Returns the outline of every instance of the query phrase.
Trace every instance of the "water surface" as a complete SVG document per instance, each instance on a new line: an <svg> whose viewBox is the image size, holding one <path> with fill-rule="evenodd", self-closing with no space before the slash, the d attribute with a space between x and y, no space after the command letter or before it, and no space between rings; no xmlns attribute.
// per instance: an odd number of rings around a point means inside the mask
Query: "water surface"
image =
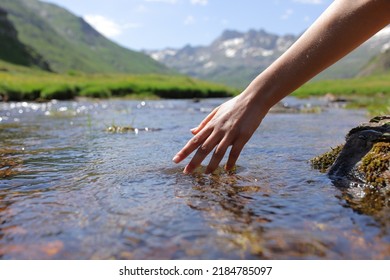
<svg viewBox="0 0 390 280"><path fill-rule="evenodd" d="M236 172L229 174L222 172L210 176L199 173L191 176L182 174L185 163L175 166L170 159L190 138L189 128L196 126L212 108L220 104L223 100L213 99L195 103L190 100L134 101L114 100L102 101L54 102L45 104L25 103L0 103L0 244L0 258L5 259L386 259L390 258L389 209L385 208L367 214L356 210L344 198L343 192L335 187L326 175L310 168L309 159L343 142L344 136L350 128L367 119L364 112L330 108L319 114L269 114L241 154ZM145 128L150 130L125 133L109 133L104 130L111 125ZM288 102L299 102L291 98Z"/></svg>

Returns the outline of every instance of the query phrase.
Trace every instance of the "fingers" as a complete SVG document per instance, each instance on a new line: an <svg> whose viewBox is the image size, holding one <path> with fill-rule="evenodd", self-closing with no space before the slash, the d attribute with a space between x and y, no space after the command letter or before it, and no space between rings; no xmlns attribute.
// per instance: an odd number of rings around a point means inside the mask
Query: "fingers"
<svg viewBox="0 0 390 280"><path fill-rule="evenodd" d="M189 174L193 172L201 163L214 149L216 145L220 142L220 136L214 133L210 135L206 141L201 145L200 146L190 162L184 169L184 173Z"/></svg>
<svg viewBox="0 0 390 280"><path fill-rule="evenodd" d="M231 144L228 138L224 139L218 144L219 138L210 136L210 138L202 145L198 149L196 153L190 163L185 167L184 172L186 174L191 174L201 163L207 156L215 148L213 155L205 171L206 174L209 174L213 172L217 169L225 154L228 148ZM246 141L238 141L233 144L230 152L228 160L225 166L226 171L233 169L240 154L245 145Z"/></svg>
<svg viewBox="0 0 390 280"><path fill-rule="evenodd" d="M205 140L209 137L212 131L212 130L208 129L210 130L203 130L200 134L196 135L189 141L187 143L183 148L183 149L178 152L173 158L173 162L178 163L185 159L187 157L195 150L201 145L202 145Z"/></svg>
<svg viewBox="0 0 390 280"><path fill-rule="evenodd" d="M225 154L230 145L232 146L225 168L228 171L234 168L240 154L245 145L246 141L238 138L233 144L230 138L226 137L221 140L222 137L216 133L211 133L202 131L202 134L197 135L191 139L181 151L174 157L173 162L178 163L184 159L197 149L198 149L190 162L185 168L183 172L186 174L191 174L214 149L214 153L205 171L206 175L213 172L217 169Z"/></svg>
<svg viewBox="0 0 390 280"><path fill-rule="evenodd" d="M233 169L240 154L245 145L246 141L237 141L232 147L230 152L228 160L225 166L225 170L227 170L228 171Z"/></svg>
<svg viewBox="0 0 390 280"><path fill-rule="evenodd" d="M192 134L196 135L197 134L201 131L214 116L217 112L219 108L220 107L216 107L198 126L190 130Z"/></svg>
<svg viewBox="0 0 390 280"><path fill-rule="evenodd" d="M229 144L224 138L217 146L209 163L205 171L206 174L209 174L213 172L217 169L225 154L229 146Z"/></svg>

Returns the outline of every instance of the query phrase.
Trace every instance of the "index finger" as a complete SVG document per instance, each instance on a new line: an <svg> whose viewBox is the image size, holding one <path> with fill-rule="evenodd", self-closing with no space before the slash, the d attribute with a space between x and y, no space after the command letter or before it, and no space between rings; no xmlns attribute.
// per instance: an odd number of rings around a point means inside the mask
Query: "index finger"
<svg viewBox="0 0 390 280"><path fill-rule="evenodd" d="M201 145L202 145L205 140L209 137L212 131L212 129L207 129L203 130L192 138L192 139L188 141L186 145L176 154L172 160L176 163L179 163L187 157L195 150Z"/></svg>

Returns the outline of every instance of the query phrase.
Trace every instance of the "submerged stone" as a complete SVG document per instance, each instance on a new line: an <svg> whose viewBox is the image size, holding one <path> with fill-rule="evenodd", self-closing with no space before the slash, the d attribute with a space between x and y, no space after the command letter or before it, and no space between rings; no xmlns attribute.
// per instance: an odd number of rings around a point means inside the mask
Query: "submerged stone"
<svg viewBox="0 0 390 280"><path fill-rule="evenodd" d="M106 132L115 133L125 133L132 132L138 134L136 133L143 131L145 132L158 131L162 129L154 128L147 128L149 127L142 128L138 128L130 126L119 126L113 125L106 128Z"/></svg>

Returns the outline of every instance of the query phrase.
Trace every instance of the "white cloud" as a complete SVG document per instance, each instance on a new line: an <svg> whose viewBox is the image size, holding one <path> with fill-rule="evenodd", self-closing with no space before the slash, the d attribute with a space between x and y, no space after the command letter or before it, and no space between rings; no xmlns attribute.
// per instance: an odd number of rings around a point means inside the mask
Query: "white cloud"
<svg viewBox="0 0 390 280"><path fill-rule="evenodd" d="M184 21L184 24L187 25L191 25L195 23L195 18L191 15L189 15L189 17L188 15Z"/></svg>
<svg viewBox="0 0 390 280"><path fill-rule="evenodd" d="M204 6L208 4L208 0L191 0L191 2L190 0L191 4L196 5L200 5Z"/></svg>
<svg viewBox="0 0 390 280"><path fill-rule="evenodd" d="M99 15L86 15L82 18L86 21L99 32L105 36L109 38L113 38L118 36L122 34L125 29L136 28L140 27L139 26L138 24L130 23L123 24L119 24L103 16Z"/></svg>
<svg viewBox="0 0 390 280"><path fill-rule="evenodd" d="M323 2L323 0L293 0L293 2L295 2L305 4L313 4L315 5L324 3Z"/></svg>
<svg viewBox="0 0 390 280"><path fill-rule="evenodd" d="M288 20L294 12L292 9L287 9L281 17L282 20Z"/></svg>

